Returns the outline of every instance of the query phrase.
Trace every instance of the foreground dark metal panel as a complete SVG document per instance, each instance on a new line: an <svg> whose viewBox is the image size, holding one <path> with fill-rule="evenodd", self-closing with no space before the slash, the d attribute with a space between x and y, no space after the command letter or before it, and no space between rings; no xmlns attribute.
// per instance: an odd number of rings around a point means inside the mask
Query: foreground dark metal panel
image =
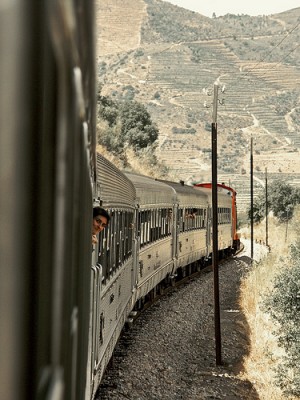
<svg viewBox="0 0 300 400"><path fill-rule="evenodd" d="M1 185L0 208L1 215L0 258L1 269L0 282L0 349L0 398L12 400L57 399L84 399L87 350L85 339L88 334L91 245L92 171L95 166L91 154L95 147L93 110L95 97L94 63L93 42L92 1L76 1L46 0L42 2L35 0L3 0L0 6L0 132L0 177Z"/></svg>

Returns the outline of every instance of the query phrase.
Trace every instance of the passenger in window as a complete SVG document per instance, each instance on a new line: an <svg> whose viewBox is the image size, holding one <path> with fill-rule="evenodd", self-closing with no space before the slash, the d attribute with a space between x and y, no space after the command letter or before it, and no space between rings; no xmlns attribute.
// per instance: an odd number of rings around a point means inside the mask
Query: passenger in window
<svg viewBox="0 0 300 400"><path fill-rule="evenodd" d="M197 213L198 210L195 208L194 208L190 210L186 210L186 212L185 217L190 219L194 219L196 217Z"/></svg>
<svg viewBox="0 0 300 400"><path fill-rule="evenodd" d="M94 245L98 243L97 234L98 234L106 228L110 220L110 216L106 210L101 207L94 207L93 210L92 234L92 244Z"/></svg>

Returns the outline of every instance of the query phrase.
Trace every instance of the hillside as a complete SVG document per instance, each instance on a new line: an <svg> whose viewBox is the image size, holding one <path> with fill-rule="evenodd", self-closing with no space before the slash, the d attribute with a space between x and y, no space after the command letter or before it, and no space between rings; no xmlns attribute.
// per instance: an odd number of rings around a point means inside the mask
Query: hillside
<svg viewBox="0 0 300 400"><path fill-rule="evenodd" d="M218 121L218 158L219 180L235 187L239 194L239 206L244 209L249 201L249 146L251 134L254 140L254 154L255 184L258 189L263 187L265 167L268 171L269 179L280 177L296 185L300 184L300 106L299 102L300 64L300 8L274 15L257 17L228 15L212 19L161 0L97 0L97 55L99 79L103 85L102 94L118 99L133 99L144 103L160 130L157 158L169 166L171 178L188 181L199 180L210 180L211 150L212 95L214 82L219 78L220 88L225 87L225 93L219 92Z"/></svg>

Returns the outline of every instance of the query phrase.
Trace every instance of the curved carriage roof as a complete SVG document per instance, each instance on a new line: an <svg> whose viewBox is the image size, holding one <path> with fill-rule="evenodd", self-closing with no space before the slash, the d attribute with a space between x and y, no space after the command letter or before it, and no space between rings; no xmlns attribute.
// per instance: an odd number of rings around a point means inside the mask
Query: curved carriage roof
<svg viewBox="0 0 300 400"><path fill-rule="evenodd" d="M125 172L125 175L131 180L135 187L136 191L137 198L137 202L140 206L145 207L157 206L162 207L172 207L176 199L176 195L174 189L168 185L163 182L155 180L155 179L137 174L129 172Z"/></svg>
<svg viewBox="0 0 300 400"><path fill-rule="evenodd" d="M208 193L204 190L197 190L192 186L186 185L180 182L180 183L169 181L161 181L172 187L176 192L177 203L184 207L191 207L195 208L200 207L207 207L208 203Z"/></svg>
<svg viewBox="0 0 300 400"><path fill-rule="evenodd" d="M133 208L135 205L136 193L135 188L132 182L115 166L109 161L101 155L97 153L97 172L98 194L103 205L105 207L117 208L122 207L128 207Z"/></svg>

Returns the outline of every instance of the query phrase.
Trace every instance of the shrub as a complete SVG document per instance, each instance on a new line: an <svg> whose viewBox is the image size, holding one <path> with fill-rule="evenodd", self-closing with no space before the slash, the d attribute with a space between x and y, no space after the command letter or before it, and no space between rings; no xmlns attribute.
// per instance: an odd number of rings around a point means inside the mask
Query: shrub
<svg viewBox="0 0 300 400"><path fill-rule="evenodd" d="M264 306L270 315L272 319L276 322L278 327L275 332L278 338L278 343L280 347L284 348L285 354L280 365L276 370L276 382L282 390L284 394L298 396L300 395L300 371L299 367L300 363L300 240L296 244L291 246L291 256L289 261L289 265L275 280L273 292L268 296L264 302Z"/></svg>

